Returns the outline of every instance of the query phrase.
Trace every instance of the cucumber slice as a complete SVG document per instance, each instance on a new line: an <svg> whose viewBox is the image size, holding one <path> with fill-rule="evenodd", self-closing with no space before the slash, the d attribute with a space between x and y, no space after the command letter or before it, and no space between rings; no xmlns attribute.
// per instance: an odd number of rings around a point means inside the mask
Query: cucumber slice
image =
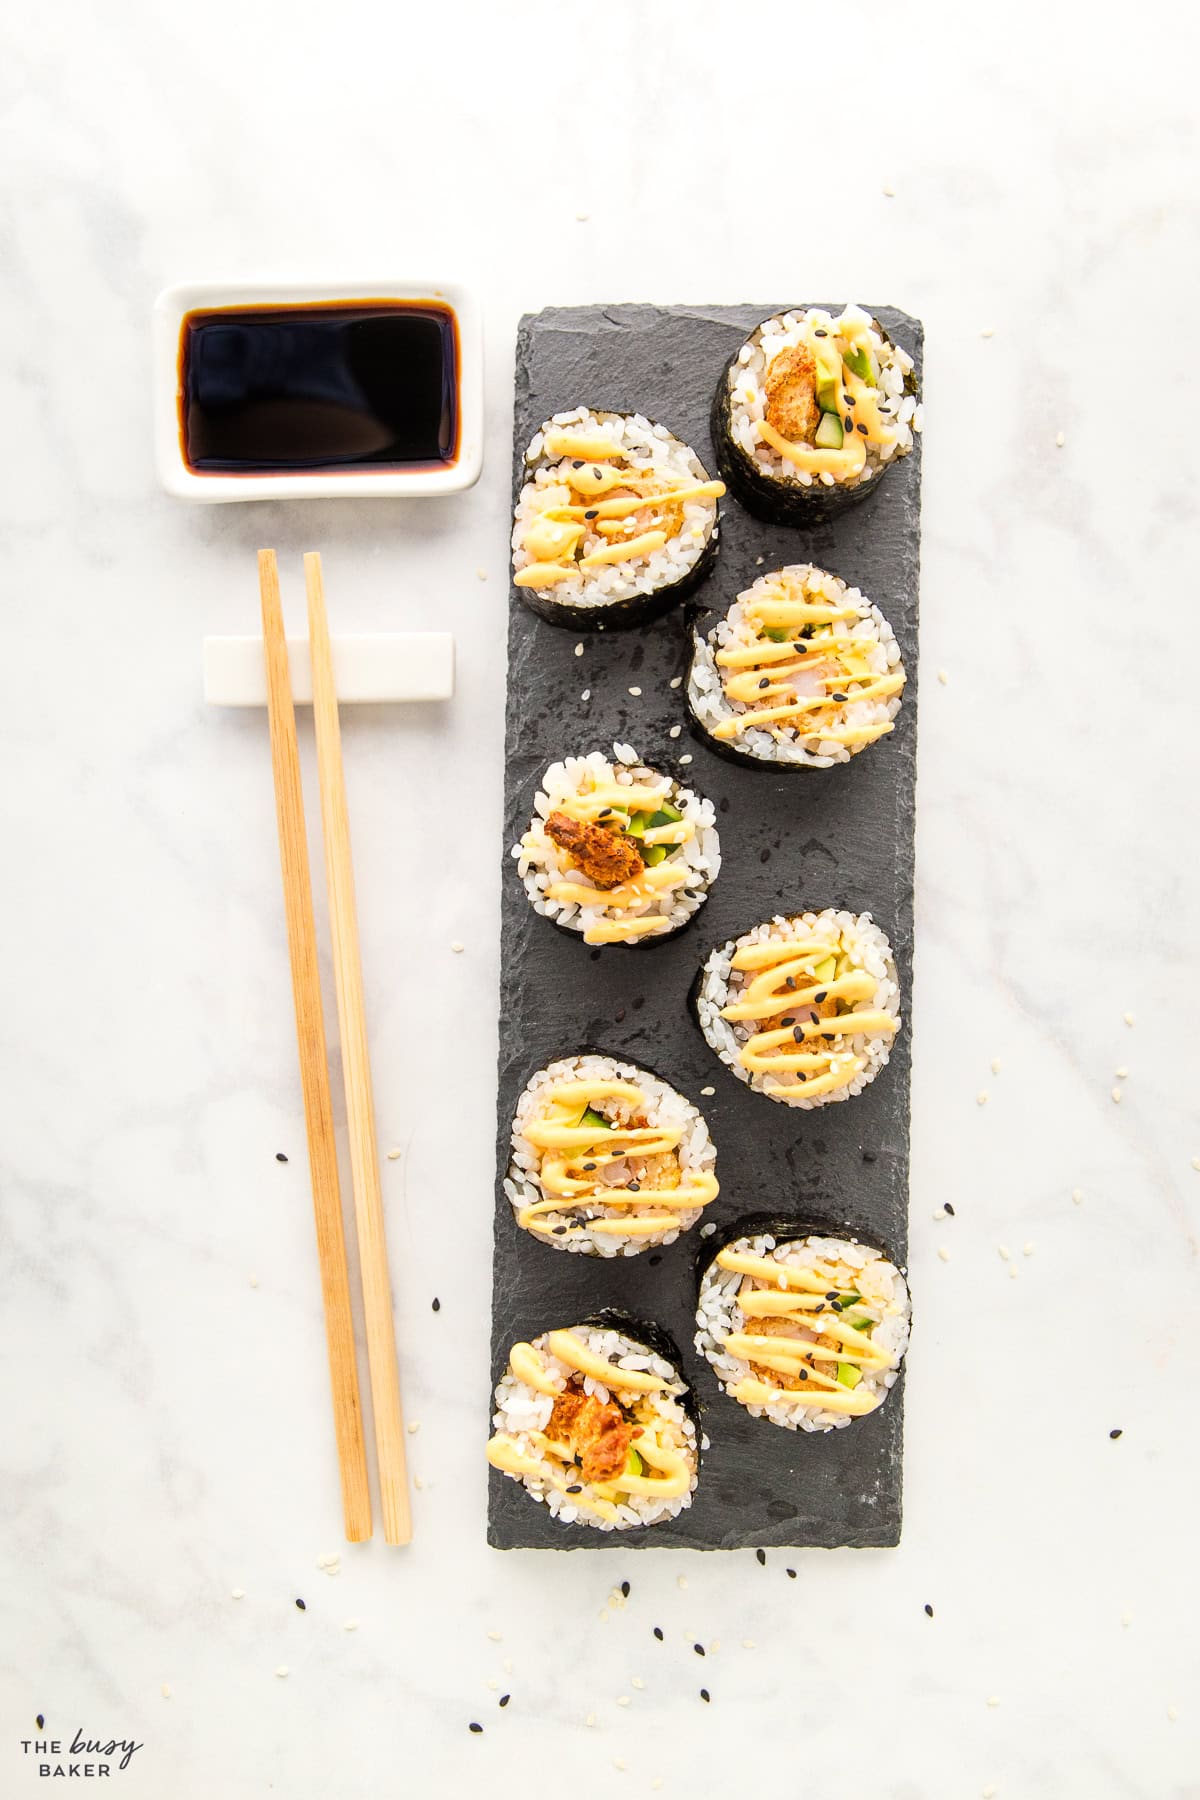
<svg viewBox="0 0 1200 1800"><path fill-rule="evenodd" d="M763 635L770 640L776 642L784 642L788 641L790 634L786 629L777 627L770 627L764 629Z"/></svg>
<svg viewBox="0 0 1200 1800"><path fill-rule="evenodd" d="M589 1106L585 1109L577 1125L612 1130L612 1124L609 1120Z"/></svg>
<svg viewBox="0 0 1200 1800"><path fill-rule="evenodd" d="M840 417L831 410L823 413L814 436L814 445L819 448L838 449L843 448L844 432Z"/></svg>
<svg viewBox="0 0 1200 1800"><path fill-rule="evenodd" d="M869 386L877 387L878 372L869 348L865 345L858 345L843 354L843 362L850 371Z"/></svg>
<svg viewBox="0 0 1200 1800"><path fill-rule="evenodd" d="M853 1329L869 1334L874 1328L875 1321L863 1316L851 1316L843 1314L844 1322Z"/></svg>
<svg viewBox="0 0 1200 1800"><path fill-rule="evenodd" d="M661 808L649 817L648 828L656 828L664 825L681 821L683 813L665 801Z"/></svg>
<svg viewBox="0 0 1200 1800"><path fill-rule="evenodd" d="M626 830L629 835L637 837L643 836L652 818L650 813L643 811L633 812Z"/></svg>
<svg viewBox="0 0 1200 1800"><path fill-rule="evenodd" d="M644 865L648 867L653 867L665 860L671 847L663 844L648 846L641 852Z"/></svg>
<svg viewBox="0 0 1200 1800"><path fill-rule="evenodd" d="M644 1464L638 1452L631 1447L628 1452L625 1469L625 1473L636 1476L641 1476L644 1471Z"/></svg>
<svg viewBox="0 0 1200 1800"><path fill-rule="evenodd" d="M853 1389L859 1385L862 1379L861 1372L856 1365L839 1362L837 1366L837 1379L839 1384L849 1389Z"/></svg>
<svg viewBox="0 0 1200 1800"><path fill-rule="evenodd" d="M813 975L819 982L827 982L834 978L836 970L836 959L832 956L824 959L814 967Z"/></svg>

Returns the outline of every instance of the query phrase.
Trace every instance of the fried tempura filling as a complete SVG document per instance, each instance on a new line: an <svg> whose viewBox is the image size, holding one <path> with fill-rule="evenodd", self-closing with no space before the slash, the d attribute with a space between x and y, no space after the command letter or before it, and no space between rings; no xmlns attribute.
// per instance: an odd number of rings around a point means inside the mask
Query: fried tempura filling
<svg viewBox="0 0 1200 1800"><path fill-rule="evenodd" d="M579 869L593 881L597 888L608 890L637 877L644 869L644 861L636 846L624 836L593 823L574 819L562 812L552 812L546 821L545 832L559 848L565 850Z"/></svg>

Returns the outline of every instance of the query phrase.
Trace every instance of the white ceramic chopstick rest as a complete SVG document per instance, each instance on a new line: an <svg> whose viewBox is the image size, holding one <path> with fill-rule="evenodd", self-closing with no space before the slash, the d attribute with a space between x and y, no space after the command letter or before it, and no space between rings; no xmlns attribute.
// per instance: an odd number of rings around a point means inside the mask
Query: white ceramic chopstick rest
<svg viewBox="0 0 1200 1800"><path fill-rule="evenodd" d="M452 697L454 689L454 639L452 633L403 633L335 636L332 640L332 659L339 703L434 702ZM267 698L262 639L255 637L214 636L203 639L205 702L218 706L245 707L266 706ZM312 675L307 638L287 638L293 700L298 704L312 704Z"/></svg>

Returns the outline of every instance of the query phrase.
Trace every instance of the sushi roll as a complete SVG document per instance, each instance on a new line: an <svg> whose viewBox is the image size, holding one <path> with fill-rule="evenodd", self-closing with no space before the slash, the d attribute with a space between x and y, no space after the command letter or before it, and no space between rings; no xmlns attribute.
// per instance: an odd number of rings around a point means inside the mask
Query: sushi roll
<svg viewBox="0 0 1200 1800"><path fill-rule="evenodd" d="M721 865L713 804L643 764L630 747L616 743L612 760L599 751L554 763L543 776L530 825L511 852L533 909L592 945L656 941L681 929L702 905Z"/></svg>
<svg viewBox="0 0 1200 1800"><path fill-rule="evenodd" d="M910 1299L903 1273L880 1251L845 1237L803 1233L791 1227L791 1233L759 1232L733 1237L706 1267L700 1282L695 1347L707 1358L724 1390L754 1416L791 1430L822 1432L841 1428L881 1407L898 1376L910 1333Z"/></svg>
<svg viewBox="0 0 1200 1800"><path fill-rule="evenodd" d="M897 640L879 609L841 579L810 564L796 564L765 574L742 592L706 636L696 631L687 691L693 721L713 749L742 763L775 769L824 768L846 761L893 730L906 678Z"/></svg>
<svg viewBox="0 0 1200 1800"><path fill-rule="evenodd" d="M494 1434L486 1451L491 1465L519 1483L559 1521L618 1532L675 1518L690 1505L699 1465L698 1433L689 1392L676 1367L677 1354L663 1333L604 1312L570 1329L548 1331L529 1343L515 1343L495 1392Z"/></svg>
<svg viewBox="0 0 1200 1800"><path fill-rule="evenodd" d="M713 405L712 430L720 468L733 493L751 512L779 524L817 521L874 491L886 471L911 451L922 418L912 360L879 323L857 306L849 306L838 316L819 308L795 308L774 316L758 326L722 371Z"/></svg>
<svg viewBox="0 0 1200 1800"><path fill-rule="evenodd" d="M586 1053L556 1061L534 1075L521 1096L512 1128L512 1157L504 1185L519 1226L557 1248L609 1257L672 1243L695 1223L718 1192L715 1149L702 1116L693 1105L661 1079L640 1068L605 1055Z"/></svg>
<svg viewBox="0 0 1200 1800"><path fill-rule="evenodd" d="M633 625L662 614L695 589L711 568L718 548L718 499L725 484L710 478L693 450L644 416L580 409L556 415L538 430L525 454L525 479L516 507L512 539L514 584L527 605L550 623L582 629Z"/></svg>
<svg viewBox="0 0 1200 1800"><path fill-rule="evenodd" d="M809 1110L859 1094L886 1064L900 1021L898 976L889 942L869 915L829 909L787 917L779 915L713 951L700 971L693 997L698 1023L709 1046L735 1077L770 1099Z"/></svg>

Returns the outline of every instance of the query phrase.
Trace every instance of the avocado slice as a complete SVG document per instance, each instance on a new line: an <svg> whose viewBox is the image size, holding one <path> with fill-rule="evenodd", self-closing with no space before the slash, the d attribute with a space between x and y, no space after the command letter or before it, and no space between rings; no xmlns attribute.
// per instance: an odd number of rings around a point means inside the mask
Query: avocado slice
<svg viewBox="0 0 1200 1800"><path fill-rule="evenodd" d="M644 866L652 867L665 860L671 846L660 844L646 847L641 853Z"/></svg>
<svg viewBox="0 0 1200 1800"><path fill-rule="evenodd" d="M609 1130L613 1128L610 1121L589 1106L585 1110L578 1121L578 1125Z"/></svg>
<svg viewBox="0 0 1200 1800"><path fill-rule="evenodd" d="M844 432L840 417L832 409L823 412L815 433L813 442L817 448L838 449L843 448Z"/></svg>
<svg viewBox="0 0 1200 1800"><path fill-rule="evenodd" d="M629 835L637 837L643 836L652 817L650 813L643 811L639 811L632 814L626 830Z"/></svg>
<svg viewBox="0 0 1200 1800"><path fill-rule="evenodd" d="M865 344L861 344L844 353L842 359L848 369L869 386L876 387L878 382L878 371L869 348Z"/></svg>
<svg viewBox="0 0 1200 1800"><path fill-rule="evenodd" d="M816 395L818 406L823 414L841 414L841 358L821 344L815 351L817 368Z"/></svg>
<svg viewBox="0 0 1200 1800"><path fill-rule="evenodd" d="M664 825L681 821L683 814L669 802L664 801L659 809L649 817L648 828L656 828Z"/></svg>
<svg viewBox="0 0 1200 1800"><path fill-rule="evenodd" d="M630 1448L628 1452L625 1468L625 1474L640 1476L644 1473L644 1464L636 1449Z"/></svg>
<svg viewBox="0 0 1200 1800"><path fill-rule="evenodd" d="M824 958L820 963L815 965L813 973L815 978L821 982L827 982L834 978L836 970L836 959L832 956Z"/></svg>
<svg viewBox="0 0 1200 1800"><path fill-rule="evenodd" d="M861 1372L857 1366L849 1363L839 1362L837 1366L837 1379L839 1384L851 1390L859 1385L862 1379Z"/></svg>
<svg viewBox="0 0 1200 1800"><path fill-rule="evenodd" d="M790 634L786 629L778 627L769 627L764 629L763 635L770 640L776 642L784 642L788 641Z"/></svg>

